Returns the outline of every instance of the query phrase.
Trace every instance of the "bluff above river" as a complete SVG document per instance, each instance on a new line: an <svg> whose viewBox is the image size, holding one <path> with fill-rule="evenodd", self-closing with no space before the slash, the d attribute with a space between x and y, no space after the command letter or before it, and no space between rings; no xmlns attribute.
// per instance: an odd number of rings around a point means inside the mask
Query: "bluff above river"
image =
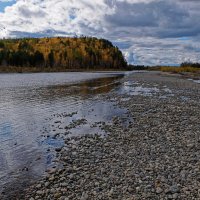
<svg viewBox="0 0 200 200"><path fill-rule="evenodd" d="M91 37L70 38L66 37L58 37L54 38L34 38L12 39L8 39L0 40L0 64L1 68L12 67L21 67L36 68L42 71L46 68L59 68L64 70L69 69L87 69L91 70L100 69L124 69L127 67L127 63L121 51L109 41L104 39L99 39Z"/></svg>

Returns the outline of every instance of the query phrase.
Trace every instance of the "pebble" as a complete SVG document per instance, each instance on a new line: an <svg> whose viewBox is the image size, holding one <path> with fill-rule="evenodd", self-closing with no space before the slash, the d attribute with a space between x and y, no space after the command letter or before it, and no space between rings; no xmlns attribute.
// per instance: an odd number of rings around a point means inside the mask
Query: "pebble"
<svg viewBox="0 0 200 200"><path fill-rule="evenodd" d="M157 188L156 189L156 193L159 194L163 192L163 189L159 187Z"/></svg>
<svg viewBox="0 0 200 200"><path fill-rule="evenodd" d="M115 98L121 108L127 108L129 116L122 119L119 117L113 117L113 123L105 124L105 129L108 133L105 137L96 135L89 135L78 137L66 138L65 145L60 151L57 150L58 158L62 164L62 170L58 172L56 169L49 170L49 176L43 183L37 182L41 187L30 188L30 192L27 192L26 196L28 200L41 199L62 199L66 200L73 199L79 199L83 200L92 199L109 199L113 200L130 199L158 199L162 200L173 199L196 199L200 193L199 164L200 149L198 148L197 137L200 133L198 124L195 119L200 119L200 106L199 102L200 96L200 86L186 80L163 74L160 76L157 71L148 73L135 73L122 79L122 84L126 82L126 86L131 92L138 84L142 87L147 88L152 88L157 87L156 93L150 96L125 94L112 93L112 95L106 94L101 97L104 101ZM87 123L84 119L72 122L71 126ZM123 122L132 119L131 126L127 128ZM173 92L173 96L168 94L165 85ZM187 102L182 100L182 96L189 97ZM121 98L128 98L123 102ZM163 95L167 98L158 98Z"/></svg>
<svg viewBox="0 0 200 200"><path fill-rule="evenodd" d="M39 184L35 186L37 187L35 188L39 189L43 186L40 184Z"/></svg>
<svg viewBox="0 0 200 200"><path fill-rule="evenodd" d="M87 200L88 198L88 197L87 193L83 192L81 197L80 200Z"/></svg>
<svg viewBox="0 0 200 200"><path fill-rule="evenodd" d="M49 182L45 182L45 187L47 187L51 184Z"/></svg>

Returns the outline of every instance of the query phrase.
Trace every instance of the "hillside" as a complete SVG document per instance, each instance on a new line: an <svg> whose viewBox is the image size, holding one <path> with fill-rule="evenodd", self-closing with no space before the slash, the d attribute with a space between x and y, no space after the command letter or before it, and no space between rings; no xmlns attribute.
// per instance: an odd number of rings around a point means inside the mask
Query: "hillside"
<svg viewBox="0 0 200 200"><path fill-rule="evenodd" d="M0 40L0 64L1 68L12 67L20 67L37 68L42 71L46 68L60 68L64 70L69 69L89 69L93 70L98 69L123 69L127 67L127 64L120 50L107 40L87 37L73 38L65 38L58 37L54 38L36 38L14 39L10 39Z"/></svg>

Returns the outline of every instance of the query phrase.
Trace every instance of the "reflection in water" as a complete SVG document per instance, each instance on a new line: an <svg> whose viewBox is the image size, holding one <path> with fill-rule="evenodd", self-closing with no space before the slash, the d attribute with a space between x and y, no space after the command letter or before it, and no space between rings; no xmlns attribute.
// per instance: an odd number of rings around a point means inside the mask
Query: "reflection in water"
<svg viewBox="0 0 200 200"><path fill-rule="evenodd" d="M113 88L115 86L119 85L119 78L121 77L123 77L118 75L117 77L101 78L99 79L86 82L83 83L78 86L80 87L81 85L81 91L80 89L81 94L86 95L90 94L90 95L106 93L110 92Z"/></svg>
<svg viewBox="0 0 200 200"><path fill-rule="evenodd" d="M44 80L39 79L37 84L35 74L32 82L20 75L21 79L14 81L15 85L6 80L10 78L10 75L4 75L3 81L3 86L0 85L0 168L0 193L8 183L13 183L9 187L11 190L19 185L27 184L43 174L47 165L51 165L55 155L53 149L63 145L63 140L56 137L58 132L61 134L62 138L77 135L100 132L102 130L96 125L102 121L108 122L114 115L124 115L125 111L116 107L113 103L99 101L96 95L106 93L112 90L115 86L119 84L119 79L122 75L108 75L111 77L106 77L84 82L79 84L68 84L59 80L55 85L44 83ZM48 80L49 74L42 74L45 80Z"/></svg>

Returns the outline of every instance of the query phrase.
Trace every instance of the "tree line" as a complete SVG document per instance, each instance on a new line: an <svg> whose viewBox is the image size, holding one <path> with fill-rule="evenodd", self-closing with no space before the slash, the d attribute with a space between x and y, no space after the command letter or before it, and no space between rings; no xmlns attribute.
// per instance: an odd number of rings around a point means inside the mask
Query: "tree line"
<svg viewBox="0 0 200 200"><path fill-rule="evenodd" d="M69 38L55 37L57 38L32 38L14 39L0 40L0 65L6 67L6 66L25 67L52 68L60 67L68 69L73 69L86 68L90 69L101 68L105 68L118 69L127 67L127 63L121 51L109 41L104 39L99 39L91 37Z"/></svg>
<svg viewBox="0 0 200 200"><path fill-rule="evenodd" d="M179 66L182 67L189 67L196 68L200 68L200 63L184 62Z"/></svg>

